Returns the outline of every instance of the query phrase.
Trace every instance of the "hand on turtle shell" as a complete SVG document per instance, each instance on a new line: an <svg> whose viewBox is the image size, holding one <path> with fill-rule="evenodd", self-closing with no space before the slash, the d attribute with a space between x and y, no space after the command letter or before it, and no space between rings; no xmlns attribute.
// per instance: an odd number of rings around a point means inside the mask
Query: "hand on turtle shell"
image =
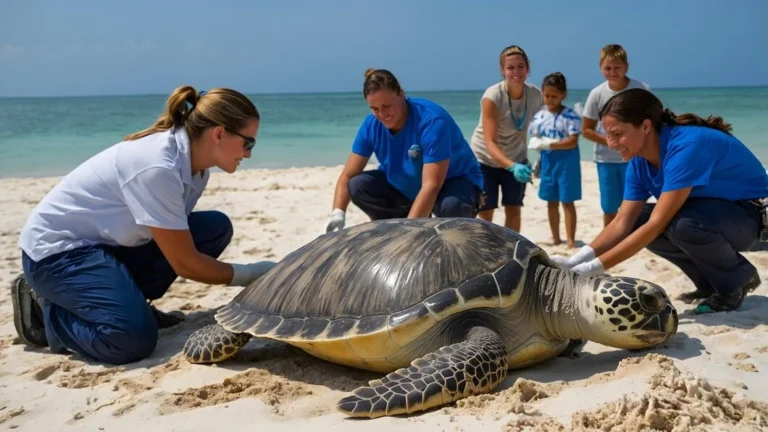
<svg viewBox="0 0 768 432"><path fill-rule="evenodd" d="M278 263L270 261L262 261L248 264L231 264L234 270L234 275L232 280L229 285L232 286L241 286L246 287L261 277L274 267Z"/></svg>
<svg viewBox="0 0 768 432"><path fill-rule="evenodd" d="M345 225L345 212L340 209L334 209L330 217L327 222L326 227L326 233L334 231L343 229Z"/></svg>

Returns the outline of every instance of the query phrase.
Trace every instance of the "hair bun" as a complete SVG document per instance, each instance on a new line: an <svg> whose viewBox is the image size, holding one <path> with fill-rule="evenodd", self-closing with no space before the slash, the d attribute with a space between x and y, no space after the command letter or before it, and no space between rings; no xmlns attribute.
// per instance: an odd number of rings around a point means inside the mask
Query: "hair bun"
<svg viewBox="0 0 768 432"><path fill-rule="evenodd" d="M372 75L376 70L375 68L369 68L365 71L364 76L366 79Z"/></svg>

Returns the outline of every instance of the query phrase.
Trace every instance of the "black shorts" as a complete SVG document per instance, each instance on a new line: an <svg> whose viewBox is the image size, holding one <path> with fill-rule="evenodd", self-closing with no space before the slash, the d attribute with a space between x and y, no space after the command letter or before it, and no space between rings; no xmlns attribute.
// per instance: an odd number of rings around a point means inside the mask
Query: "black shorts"
<svg viewBox="0 0 768 432"><path fill-rule="evenodd" d="M499 189L501 189L502 197L501 202L502 206L522 206L523 202L526 185L516 180L513 173L501 168L491 167L481 163L480 165L484 180L484 191L486 195L485 204L480 210L491 210L497 208L499 203Z"/></svg>

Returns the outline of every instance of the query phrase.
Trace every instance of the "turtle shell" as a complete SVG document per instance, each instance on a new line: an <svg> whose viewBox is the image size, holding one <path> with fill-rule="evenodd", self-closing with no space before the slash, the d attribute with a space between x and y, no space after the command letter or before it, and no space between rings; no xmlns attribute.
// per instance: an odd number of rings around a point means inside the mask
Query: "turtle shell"
<svg viewBox="0 0 768 432"><path fill-rule="evenodd" d="M217 312L217 321L228 330L286 341L307 350L319 357L373 370L388 370L391 364L383 364L379 367L359 364L367 359L385 359L423 334L437 322L455 313L478 307L511 307L518 297L529 258L535 254L545 254L540 248L516 232L480 219L459 218L455 219L425 218L383 220L366 223L319 237L288 255L264 276L237 295L232 301ZM359 346L349 343L355 338Z"/></svg>

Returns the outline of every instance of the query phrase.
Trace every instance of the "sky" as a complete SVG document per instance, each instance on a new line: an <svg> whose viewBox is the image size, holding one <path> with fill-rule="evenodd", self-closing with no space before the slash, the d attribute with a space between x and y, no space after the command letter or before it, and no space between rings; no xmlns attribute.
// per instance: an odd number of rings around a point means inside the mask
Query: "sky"
<svg viewBox="0 0 768 432"><path fill-rule="evenodd" d="M369 67L390 69L408 91L484 89L500 79L497 55L507 45L516 44L526 49L532 65L528 81L538 85L544 76L557 70L565 74L570 89L588 89L603 81L598 66L600 47L610 43L622 44L629 53L629 76L649 83L652 88L768 85L768 0L698 0L586 1L408 0L371 1L367 0L217 0L132 0L121 2L98 0L0 0L0 97L22 97L139 94L167 94L179 85L190 84L200 89L223 86L249 93L273 93L361 91L364 71Z"/></svg>

